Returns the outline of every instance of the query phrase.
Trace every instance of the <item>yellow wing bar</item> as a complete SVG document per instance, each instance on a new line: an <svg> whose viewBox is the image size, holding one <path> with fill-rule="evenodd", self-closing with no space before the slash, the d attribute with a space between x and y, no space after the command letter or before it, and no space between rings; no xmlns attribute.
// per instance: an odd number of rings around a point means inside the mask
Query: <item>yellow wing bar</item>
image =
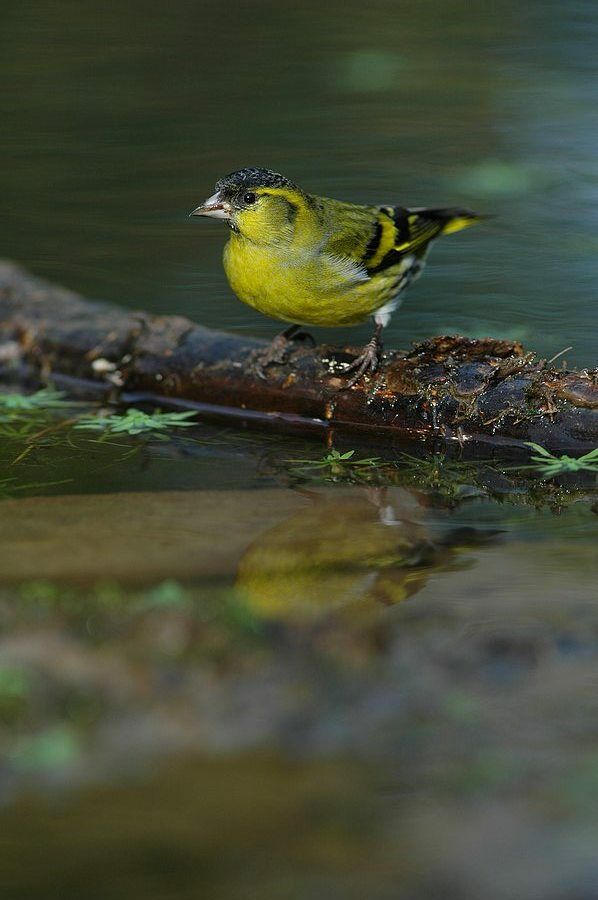
<svg viewBox="0 0 598 900"><path fill-rule="evenodd" d="M371 243L376 243L364 261L370 275L396 264L404 256L410 253L417 253L426 247L429 242L442 235L448 235L468 227L484 217L465 209L430 209L426 208L408 209L400 207L381 207L376 224L376 234Z"/></svg>

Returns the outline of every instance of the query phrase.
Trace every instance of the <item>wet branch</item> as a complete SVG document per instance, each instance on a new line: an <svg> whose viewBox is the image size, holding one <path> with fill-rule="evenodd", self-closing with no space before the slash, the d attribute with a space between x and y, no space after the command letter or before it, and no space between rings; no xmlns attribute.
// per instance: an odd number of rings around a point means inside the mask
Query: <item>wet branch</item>
<svg viewBox="0 0 598 900"><path fill-rule="evenodd" d="M10 263L0 263L0 366L5 374L23 378L32 374L83 395L120 397L128 402L144 399L156 405L172 404L201 410L206 414L302 431L335 431L355 434L377 443L413 437L441 442L478 442L500 446L516 446L532 440L554 451L585 450L598 446L598 371L561 371L515 342L494 339L472 340L462 336L440 336L418 344L408 351L388 351L380 372L363 384L344 391L343 367L355 358L355 348L297 345L286 363L269 367L264 380L251 370L251 355L263 342L211 331L178 316L159 317L89 300L36 278Z"/></svg>

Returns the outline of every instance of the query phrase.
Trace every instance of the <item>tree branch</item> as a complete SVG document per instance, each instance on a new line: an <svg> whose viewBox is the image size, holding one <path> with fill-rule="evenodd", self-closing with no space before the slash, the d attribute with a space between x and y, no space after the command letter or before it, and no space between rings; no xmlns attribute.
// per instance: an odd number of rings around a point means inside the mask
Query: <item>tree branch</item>
<svg viewBox="0 0 598 900"><path fill-rule="evenodd" d="M342 369L358 351L346 348L296 346L285 364L270 366L263 380L250 367L252 353L263 344L258 341L208 330L178 316L159 317L91 300L33 277L12 263L0 263L0 366L18 376L32 372L61 386L91 395L119 394L126 402L143 399L161 406L172 404L197 409L220 418L235 418L304 431L343 431L376 442L414 437L445 442L477 442L499 446L517 446L532 440L554 451L582 451L598 446L598 371L558 371L516 342L490 339L472 340L462 336L439 336L415 345L408 351L389 351L377 376L345 391Z"/></svg>

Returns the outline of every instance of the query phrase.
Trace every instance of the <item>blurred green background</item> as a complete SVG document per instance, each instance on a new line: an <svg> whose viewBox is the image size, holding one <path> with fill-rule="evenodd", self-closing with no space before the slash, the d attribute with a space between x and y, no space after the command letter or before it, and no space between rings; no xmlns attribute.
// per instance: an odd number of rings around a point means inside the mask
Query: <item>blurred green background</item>
<svg viewBox="0 0 598 900"><path fill-rule="evenodd" d="M210 192L217 177L247 164L277 168L312 191L358 201L412 204L463 204L498 215L491 223L438 245L426 273L389 329L389 343L401 344L444 330L520 338L549 356L572 344L567 360L585 366L594 362L598 274L595 197L598 174L596 158L598 7L592 2L468 3L463 0L406 0L399 2L290 3L177 0L170 2L4 2L0 35L0 111L3 135L0 149L1 253L83 293L157 311L183 313L211 326L270 336L278 326L237 302L226 283L219 260L226 233L216 223L186 220L187 213ZM350 332L358 343L370 326Z"/></svg>

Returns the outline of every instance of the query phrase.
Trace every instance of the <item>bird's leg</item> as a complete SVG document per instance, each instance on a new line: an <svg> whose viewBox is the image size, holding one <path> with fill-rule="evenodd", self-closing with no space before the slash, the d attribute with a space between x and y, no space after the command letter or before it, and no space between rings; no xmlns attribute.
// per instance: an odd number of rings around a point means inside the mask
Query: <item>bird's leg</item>
<svg viewBox="0 0 598 900"><path fill-rule="evenodd" d="M365 346L362 353L347 367L346 371L349 372L355 371L355 375L344 385L343 389L351 388L366 374L372 374L376 372L379 366L383 346L382 339L383 323L376 322L373 336Z"/></svg>
<svg viewBox="0 0 598 900"><path fill-rule="evenodd" d="M283 364L289 351L289 346L293 340L298 336L300 325L295 324L290 326L281 333L277 335L263 351L256 351L253 356L252 365L257 375L262 378L265 378L265 368L272 364Z"/></svg>

